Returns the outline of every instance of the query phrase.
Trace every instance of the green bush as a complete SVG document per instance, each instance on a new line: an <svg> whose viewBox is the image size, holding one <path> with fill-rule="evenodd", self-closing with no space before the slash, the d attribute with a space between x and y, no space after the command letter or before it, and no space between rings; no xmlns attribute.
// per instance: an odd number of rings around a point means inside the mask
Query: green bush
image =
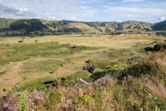
<svg viewBox="0 0 166 111"><path fill-rule="evenodd" d="M29 111L30 107L29 108L28 97L26 91L25 91L21 93L19 99L19 107L21 111Z"/></svg>
<svg viewBox="0 0 166 111"><path fill-rule="evenodd" d="M65 86L72 86L79 82L81 77L83 79L86 81L90 81L89 75L85 74L87 73L81 72L77 72L77 73L72 75L65 78L61 78L58 80L60 85Z"/></svg>
<svg viewBox="0 0 166 111"><path fill-rule="evenodd" d="M59 109L58 104L60 104L62 96L63 95L59 92L53 92L49 94L48 101L48 111L57 111Z"/></svg>

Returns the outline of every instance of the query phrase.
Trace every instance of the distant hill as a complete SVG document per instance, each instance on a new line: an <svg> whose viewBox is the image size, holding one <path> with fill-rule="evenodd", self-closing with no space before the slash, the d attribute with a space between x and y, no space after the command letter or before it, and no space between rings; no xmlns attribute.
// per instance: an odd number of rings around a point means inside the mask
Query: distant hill
<svg viewBox="0 0 166 111"><path fill-rule="evenodd" d="M7 19L1 18L0 21L0 36L5 36L32 35L46 35L65 34L75 33L102 34L111 34L115 33L115 34L120 32L121 33L138 33L152 31L161 31L166 30L166 21L165 21L158 23L153 24L144 22L133 21L119 22L91 22L71 21L64 20L60 21L51 21L36 19Z"/></svg>
<svg viewBox="0 0 166 111"><path fill-rule="evenodd" d="M8 19L0 18L0 29L8 28L10 25L11 24L17 20L12 19Z"/></svg>
<svg viewBox="0 0 166 111"><path fill-rule="evenodd" d="M166 31L166 21L161 22L157 23L156 23L152 26L153 28L153 30L158 31Z"/></svg>
<svg viewBox="0 0 166 111"><path fill-rule="evenodd" d="M9 30L16 30L27 31L31 32L32 31L41 31L48 28L47 27L47 26L43 24L40 20L34 19L30 19L32 20L22 20L16 21L10 24L9 28L11 29Z"/></svg>
<svg viewBox="0 0 166 111"><path fill-rule="evenodd" d="M131 21L125 21L127 22L122 22L122 30L129 31L148 31L152 30L151 25L152 27L152 24L143 22Z"/></svg>
<svg viewBox="0 0 166 111"><path fill-rule="evenodd" d="M142 31L148 31L152 30L151 25L152 27L152 24L143 22L131 21L128 21L120 23L118 22L102 22L104 23L100 22L102 23L98 22L88 23L89 25L94 27L105 32L109 33L110 32L119 31L130 32L128 31L132 32L131 31L135 32Z"/></svg>
<svg viewBox="0 0 166 111"><path fill-rule="evenodd" d="M85 33L99 33L99 31L95 29L95 28L88 25L82 22L67 21L45 21L44 24L51 30L57 32L65 32L63 33L67 32L80 33L80 32Z"/></svg>

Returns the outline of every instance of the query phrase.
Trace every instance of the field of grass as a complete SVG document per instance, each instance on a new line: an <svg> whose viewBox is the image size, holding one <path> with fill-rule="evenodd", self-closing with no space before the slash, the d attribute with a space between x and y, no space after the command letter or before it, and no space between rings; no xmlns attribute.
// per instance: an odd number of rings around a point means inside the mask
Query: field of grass
<svg viewBox="0 0 166 111"><path fill-rule="evenodd" d="M21 40L19 37L15 38L0 38L0 95L2 98L1 103L7 102L13 110L18 110L27 111L32 110L45 111L46 109L49 111L57 111L61 110L70 111L142 111L166 111L166 72L164 68L166 68L166 61L165 51L145 53L144 48L149 46L151 47L159 43L165 43L166 38L154 35L138 34L123 34L121 35L65 35L55 36L33 37L27 37L23 39L23 43L17 43ZM17 103L12 103L12 99L17 101ZM3 99L4 96L9 99Z"/></svg>

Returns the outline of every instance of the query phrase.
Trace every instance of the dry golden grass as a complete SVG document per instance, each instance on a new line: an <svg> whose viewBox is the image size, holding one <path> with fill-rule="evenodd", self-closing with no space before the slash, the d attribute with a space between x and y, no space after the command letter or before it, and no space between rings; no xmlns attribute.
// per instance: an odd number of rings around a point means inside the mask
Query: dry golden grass
<svg viewBox="0 0 166 111"><path fill-rule="evenodd" d="M6 73L2 76L0 78L0 86L1 84L0 89L0 96L5 95L10 89L11 91L12 86L13 86L19 83L22 79L20 75L19 74L19 73L21 70L20 66L21 67L22 66L22 62L18 62L20 63L13 63L8 65L7 68L8 69Z"/></svg>
<svg viewBox="0 0 166 111"><path fill-rule="evenodd" d="M21 66L22 68L23 63L31 60L22 61L9 64L6 66L2 66L3 68L7 68L7 72L3 75L0 76L0 96L4 95L9 90L15 85L21 82L26 81L30 81L36 79L51 76L49 77L55 78L59 77L66 76L73 74L82 68L82 67L85 63L86 60L91 59L96 59L103 58L106 56L101 52L111 49L116 49L114 50L121 49L126 49L131 48L139 43L140 47L141 45L150 44L157 40L158 42L165 40L163 37L159 38L153 35L149 36L150 35L141 35L135 34L131 35L125 34L121 34L123 35L117 35L113 36L109 35L91 35L84 37L80 35L64 35L52 36L38 37L30 38L28 37L24 39L24 43L22 44L29 43L35 43L35 40L38 40L39 43L52 42L57 42L61 44L69 44L76 45L80 46L80 45L92 47L98 47L98 49L94 50L86 50L69 56L68 59L70 59L70 62L65 63L64 65L58 68L57 69L53 74L54 75L49 75L48 72L33 72L27 76L26 77L21 75L20 73L22 70ZM18 38L1 38L0 40L0 44L17 44L20 39L20 38L16 37ZM47 58L34 58L32 59L38 60L49 59ZM0 50L1 55L2 54L6 54L4 50ZM62 60L66 60L66 58L61 57L63 58L57 58ZM7 91L3 92L4 87Z"/></svg>
<svg viewBox="0 0 166 111"><path fill-rule="evenodd" d="M80 35L67 35L49 36L42 37L26 38L24 41L24 43L35 43L36 38L40 43L47 42L57 42L65 44L67 43L76 45L80 45L96 47L101 47L118 48L127 48L132 46L133 45L138 43L143 44L147 44L153 42L155 41L153 40L164 40L166 39L161 37L160 39L157 37L152 35L152 36L145 35L131 34L132 35L127 34L123 34L121 35L113 35L115 36L107 35L90 35L85 37ZM7 44L18 43L18 40L20 40L20 38L5 38L0 40L0 44Z"/></svg>
<svg viewBox="0 0 166 111"><path fill-rule="evenodd" d="M91 27L88 25L81 23L69 23L68 26L70 28L77 28L82 30L83 31L91 33L101 33L99 31L92 27Z"/></svg>
<svg viewBox="0 0 166 111"><path fill-rule="evenodd" d="M154 80L152 81L148 81L147 86L151 91L154 95L164 100L166 100L166 90L165 86L161 84Z"/></svg>

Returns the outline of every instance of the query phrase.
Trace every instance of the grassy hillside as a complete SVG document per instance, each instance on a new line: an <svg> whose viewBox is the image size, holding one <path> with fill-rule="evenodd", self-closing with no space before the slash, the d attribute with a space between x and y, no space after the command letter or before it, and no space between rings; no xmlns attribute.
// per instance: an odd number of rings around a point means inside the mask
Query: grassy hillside
<svg viewBox="0 0 166 111"><path fill-rule="evenodd" d="M130 31L135 32L148 31L152 30L151 25L153 24L143 22L131 21L127 21L125 22L120 23L116 22L102 22L104 23L96 22L88 23L89 25L94 27L99 30L101 30L108 33L117 31L121 31L119 30L126 32L130 32L128 31L132 32ZM105 30L102 30L103 29Z"/></svg>
<svg viewBox="0 0 166 111"><path fill-rule="evenodd" d="M160 31L165 31L166 29L166 21L162 21L164 22L155 23L153 26L153 30Z"/></svg>
<svg viewBox="0 0 166 111"><path fill-rule="evenodd" d="M99 33L99 31L95 29L95 28L83 23L69 23L67 27L70 28L76 28L80 30L82 31L80 32L94 33Z"/></svg>
<svg viewBox="0 0 166 111"><path fill-rule="evenodd" d="M30 36L39 35L47 35L66 34L76 33L92 34L101 34L101 33L105 34L132 33L142 33L150 31L164 31L166 26L165 22L162 22L154 24L142 22L135 21L117 22L93 22L65 21L54 21L40 20L34 19L26 20L22 20L4 19L0 19L0 35L3 36L16 36L23 35L21 36L32 35Z"/></svg>
<svg viewBox="0 0 166 111"><path fill-rule="evenodd" d="M16 31L14 30L21 31L25 31L29 32L38 31L43 31L44 29L48 29L47 28L41 21L36 19L31 19L33 20L21 20L11 23L9 28L10 28L11 31Z"/></svg>
<svg viewBox="0 0 166 111"><path fill-rule="evenodd" d="M129 21L125 22L123 22L122 25L122 30L128 31L132 31L135 32L133 31L138 32L141 31L139 32L144 31L148 31L152 30L151 25L152 27L152 24L143 22Z"/></svg>
<svg viewBox="0 0 166 111"><path fill-rule="evenodd" d="M0 18L0 29L4 29L10 27L10 23L11 24L17 20L12 19L8 19Z"/></svg>

